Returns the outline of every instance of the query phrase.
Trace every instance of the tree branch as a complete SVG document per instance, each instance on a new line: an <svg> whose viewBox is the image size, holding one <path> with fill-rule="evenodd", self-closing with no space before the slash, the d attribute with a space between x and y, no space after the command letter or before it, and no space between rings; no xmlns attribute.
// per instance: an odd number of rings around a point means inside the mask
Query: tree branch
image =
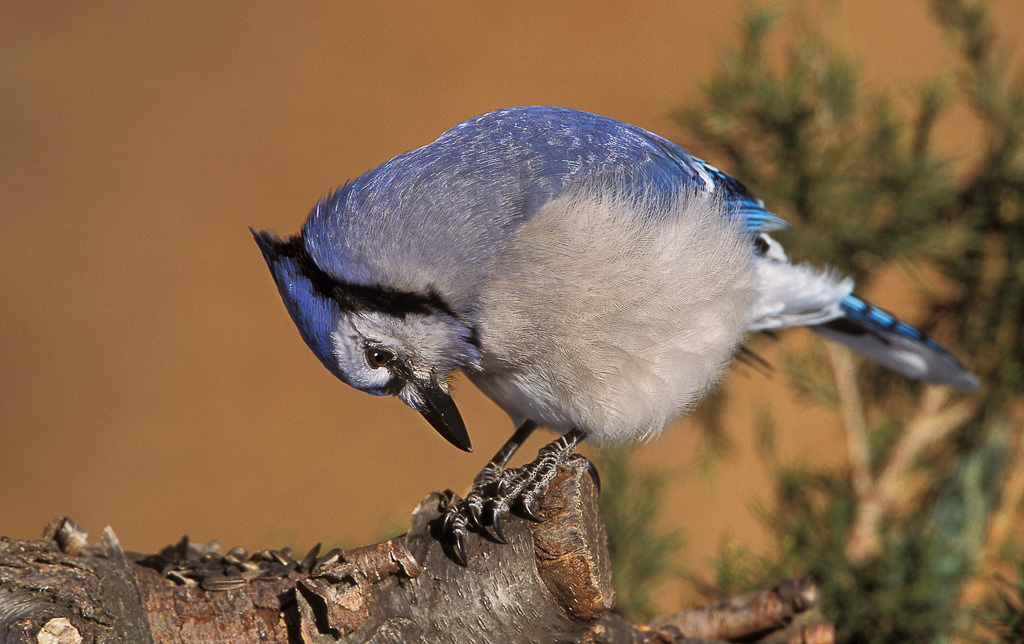
<svg viewBox="0 0 1024 644"><path fill-rule="evenodd" d="M828 642L832 627L817 623L817 589L807 580L783 583L776 589L634 625L611 613L614 599L604 529L597 512L597 491L585 464L561 469L539 504L540 523L508 520L506 546L475 535L467 542L468 567L455 565L436 537L439 518L452 499L451 493L430 493L414 511L408 534L368 547L319 554L319 546L297 561L288 549L247 553L237 548L221 555L214 544L197 546L186 539L153 555L124 554L111 528L105 529L99 544L88 544L83 530L63 517L51 523L41 541L0 540L0 643L80 644L84 642L201 642L206 641L306 643L439 641L698 642L717 637L721 641Z"/></svg>
<svg viewBox="0 0 1024 644"><path fill-rule="evenodd" d="M977 402L966 400L947 405L950 394L949 388L938 386L927 386L924 390L919 408L894 446L886 465L871 482L866 494L858 488L856 515L847 538L847 552L853 562L863 562L873 557L880 549L880 529L882 521L896 506L906 505L906 495L919 488L912 481L912 472L918 460L927 449L947 437L970 421L977 409ZM859 429L847 426L847 432L864 432L863 428ZM846 398L844 407L852 403Z"/></svg>

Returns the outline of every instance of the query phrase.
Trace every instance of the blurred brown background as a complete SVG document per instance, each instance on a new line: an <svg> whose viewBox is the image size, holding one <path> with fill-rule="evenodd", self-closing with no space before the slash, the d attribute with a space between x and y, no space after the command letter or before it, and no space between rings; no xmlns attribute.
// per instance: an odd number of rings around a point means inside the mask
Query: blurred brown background
<svg viewBox="0 0 1024 644"><path fill-rule="evenodd" d="M477 448L475 456L455 451L403 403L354 392L333 378L301 343L246 226L293 233L320 195L404 150L423 144L468 116L514 104L554 104L589 110L632 122L678 140L681 134L665 113L695 95L698 82L710 74L716 52L733 40L742 2L665 2L337 3L315 7L241 2L156 4L6 3L0 25L0 128L2 132L0 271L0 534L30 539L55 515L68 514L95 535L109 523L129 550L152 551L188 532L197 540L219 538L226 546L359 545L400 531L412 507L431 489L462 489L512 429L502 413L464 382L456 394ZM755 420L765 408L778 412L783 457L841 463L843 446L831 414L789 394L783 379L741 369L724 383L735 450L710 476L693 468L697 432L684 421L642 452L643 463L679 469L664 520L686 531L686 564L699 568L725 539L740 539L755 549L766 544L749 504L770 499L767 473L755 454ZM834 5L826 18L836 38L862 57L869 82L890 88L939 71L953 58L921 1L870 0ZM868 285L869 294L898 313L913 314L913 298L897 284ZM1014 42L1024 24L1024 2L995 2L1003 35ZM953 117L944 126L952 149L972 145ZM809 334L797 330L785 342L807 342Z"/></svg>

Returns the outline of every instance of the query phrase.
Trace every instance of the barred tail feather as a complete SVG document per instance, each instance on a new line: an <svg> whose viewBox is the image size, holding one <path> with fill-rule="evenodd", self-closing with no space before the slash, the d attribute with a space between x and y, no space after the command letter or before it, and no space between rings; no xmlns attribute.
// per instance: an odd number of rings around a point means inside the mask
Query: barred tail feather
<svg viewBox="0 0 1024 644"><path fill-rule="evenodd" d="M852 295L848 295L839 303L842 316L828 322L808 327L829 339L838 342L888 368L909 377L947 385L962 391L975 391L979 386L979 380L941 346L923 333L881 309L867 303Z"/></svg>

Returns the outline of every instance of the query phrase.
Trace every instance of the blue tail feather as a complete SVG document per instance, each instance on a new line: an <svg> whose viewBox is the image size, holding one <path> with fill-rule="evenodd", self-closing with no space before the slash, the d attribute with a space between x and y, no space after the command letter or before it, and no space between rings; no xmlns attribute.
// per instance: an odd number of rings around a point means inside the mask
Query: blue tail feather
<svg viewBox="0 0 1024 644"><path fill-rule="evenodd" d="M971 391L978 389L979 381L939 344L919 330L881 309L865 302L853 295L848 295L839 303L843 316L823 324L810 327L815 331L897 372L910 377L948 385L960 390Z"/></svg>

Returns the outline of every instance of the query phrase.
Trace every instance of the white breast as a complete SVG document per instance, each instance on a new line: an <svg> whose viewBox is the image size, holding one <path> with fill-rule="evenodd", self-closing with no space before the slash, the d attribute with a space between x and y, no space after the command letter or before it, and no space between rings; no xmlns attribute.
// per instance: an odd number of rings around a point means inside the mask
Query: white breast
<svg viewBox="0 0 1024 644"><path fill-rule="evenodd" d="M688 410L719 378L744 335L756 297L751 241L738 224L722 215L718 201L709 197L680 196L666 212L664 195L657 205L645 197L625 196L620 191L591 189L560 197L548 204L516 234L495 260L479 306L482 352L481 369L468 372L471 379L517 421L527 417L558 431L580 426L599 442L652 438L674 417Z"/></svg>

